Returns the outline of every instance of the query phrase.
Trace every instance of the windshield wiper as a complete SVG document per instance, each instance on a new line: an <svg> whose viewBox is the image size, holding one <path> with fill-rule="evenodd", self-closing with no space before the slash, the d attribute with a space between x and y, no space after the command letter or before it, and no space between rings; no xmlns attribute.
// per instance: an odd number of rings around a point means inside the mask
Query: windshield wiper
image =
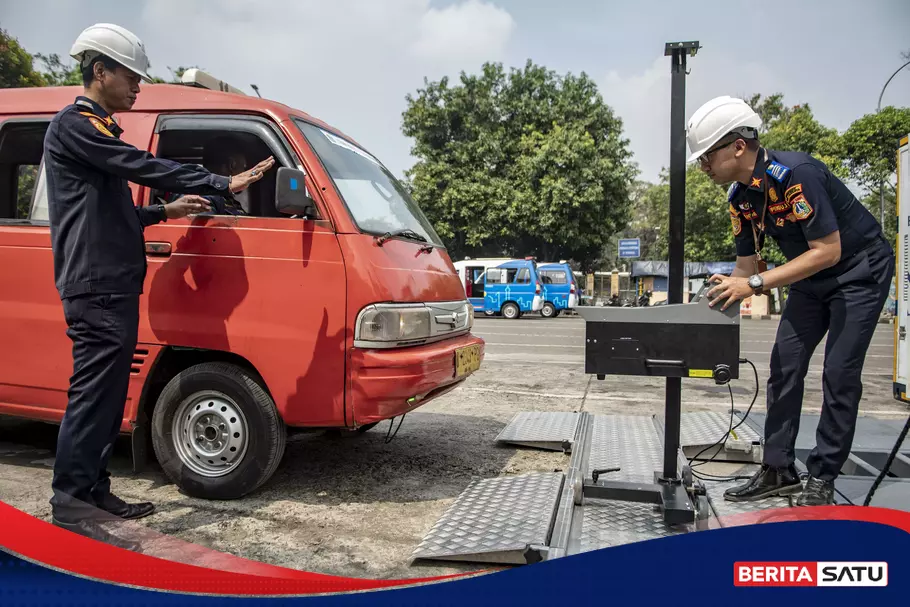
<svg viewBox="0 0 910 607"><path fill-rule="evenodd" d="M411 229L403 229L385 233L382 237L377 237L377 243L380 247L388 240L395 237L400 237L421 242L428 242L425 237Z"/></svg>

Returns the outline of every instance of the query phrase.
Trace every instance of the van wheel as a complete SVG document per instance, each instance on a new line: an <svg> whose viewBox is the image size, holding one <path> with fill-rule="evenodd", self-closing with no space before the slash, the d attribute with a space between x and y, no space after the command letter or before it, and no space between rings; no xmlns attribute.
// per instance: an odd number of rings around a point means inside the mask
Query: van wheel
<svg viewBox="0 0 910 607"><path fill-rule="evenodd" d="M502 314L505 318L510 319L516 319L519 317L520 311L517 305L510 302L505 304L502 308Z"/></svg>
<svg viewBox="0 0 910 607"><path fill-rule="evenodd" d="M557 312L554 305L549 302L545 302L541 310L541 315L545 318L552 318L556 316Z"/></svg>
<svg viewBox="0 0 910 607"><path fill-rule="evenodd" d="M256 490L273 475L284 454L286 442L286 429L271 398L256 379L246 370L236 365L224 363L203 363L191 367L178 374L168 383L158 400L152 416L152 432L153 446L158 460L168 477L190 496L208 499L236 499Z"/></svg>

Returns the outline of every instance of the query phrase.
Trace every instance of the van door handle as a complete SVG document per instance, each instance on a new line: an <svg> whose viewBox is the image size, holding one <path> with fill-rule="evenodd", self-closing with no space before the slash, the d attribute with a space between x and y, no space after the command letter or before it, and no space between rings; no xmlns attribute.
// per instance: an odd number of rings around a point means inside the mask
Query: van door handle
<svg viewBox="0 0 910 607"><path fill-rule="evenodd" d="M168 257L171 255L172 247L170 242L145 242L145 248L146 254L150 256L164 257Z"/></svg>

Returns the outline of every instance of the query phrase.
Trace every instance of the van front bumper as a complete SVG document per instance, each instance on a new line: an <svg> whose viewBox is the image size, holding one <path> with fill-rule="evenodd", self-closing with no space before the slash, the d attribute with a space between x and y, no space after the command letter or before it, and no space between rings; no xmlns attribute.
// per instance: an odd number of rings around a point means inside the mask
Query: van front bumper
<svg viewBox="0 0 910 607"><path fill-rule="evenodd" d="M481 364L485 351L485 342L480 338L469 333L458 337L423 346L389 349L353 349L351 356L351 403L354 423L358 426L380 421L404 414L450 391L459 385L476 370L468 367L462 375L456 375L456 358L461 350L463 358L475 354Z"/></svg>

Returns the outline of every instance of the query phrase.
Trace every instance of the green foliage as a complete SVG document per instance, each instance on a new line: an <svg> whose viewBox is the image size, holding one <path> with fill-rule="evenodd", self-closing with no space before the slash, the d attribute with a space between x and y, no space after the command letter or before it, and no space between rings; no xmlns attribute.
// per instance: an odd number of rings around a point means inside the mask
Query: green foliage
<svg viewBox="0 0 910 607"><path fill-rule="evenodd" d="M34 191L38 170L38 165L22 165L18 167L17 181L17 217L26 219L29 215L32 195Z"/></svg>
<svg viewBox="0 0 910 607"><path fill-rule="evenodd" d="M0 29L0 88L33 87L46 85L44 77L34 69L32 56L22 48L17 39L13 38L4 30Z"/></svg>
<svg viewBox="0 0 910 607"><path fill-rule="evenodd" d="M867 114L853 122L843 135L844 154L847 159L846 165L849 170L850 177L867 189L878 189L880 180L888 184L893 183L896 173L896 157L900 139L910 133L910 108L896 108L888 106L882 109L880 113Z"/></svg>
<svg viewBox="0 0 910 607"><path fill-rule="evenodd" d="M598 257L612 235L625 227L630 217L630 189L636 173L620 121L602 99L594 82L584 74L560 76L529 61L524 68L506 73L501 64L486 63L478 76L462 73L458 83L451 86L447 78L426 84L415 96L407 95L408 106L403 115L403 134L414 139L412 152L419 160L406 174L414 196L447 244L453 257L490 255L537 256L542 259L568 258L587 266Z"/></svg>
<svg viewBox="0 0 910 607"><path fill-rule="evenodd" d="M48 86L70 86L83 84L82 75L78 65L65 65L57 54L45 55L37 52L34 57L43 64L44 68L43 75Z"/></svg>

